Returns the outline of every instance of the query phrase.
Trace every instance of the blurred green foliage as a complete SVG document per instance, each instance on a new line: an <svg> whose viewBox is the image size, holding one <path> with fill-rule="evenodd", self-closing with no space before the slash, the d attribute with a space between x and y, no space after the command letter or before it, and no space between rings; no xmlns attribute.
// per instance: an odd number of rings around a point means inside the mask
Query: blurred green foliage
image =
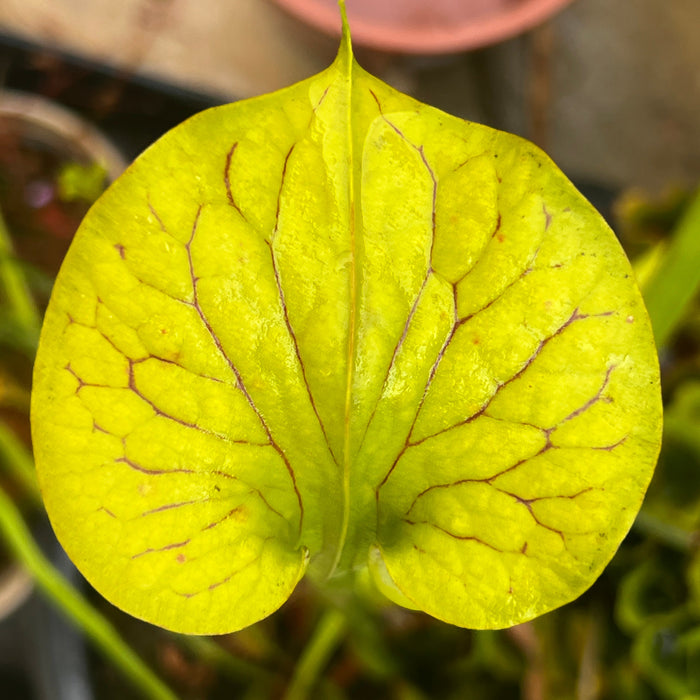
<svg viewBox="0 0 700 700"><path fill-rule="evenodd" d="M74 162L68 162L62 166L57 176L57 184L58 194L61 200L68 201L79 199L94 202L104 190L107 173L104 165L97 163L91 163L86 165Z"/></svg>

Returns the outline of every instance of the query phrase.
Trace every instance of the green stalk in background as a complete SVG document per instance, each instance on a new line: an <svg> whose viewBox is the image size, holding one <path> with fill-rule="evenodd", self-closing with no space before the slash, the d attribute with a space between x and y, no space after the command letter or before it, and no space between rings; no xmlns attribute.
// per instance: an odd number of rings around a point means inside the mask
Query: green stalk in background
<svg viewBox="0 0 700 700"><path fill-rule="evenodd" d="M346 632L347 624L344 614L336 609L332 608L324 613L315 630L312 638L307 645L295 669L293 677L285 696L285 700L303 700L308 697L310 693L333 653L341 642Z"/></svg>
<svg viewBox="0 0 700 700"><path fill-rule="evenodd" d="M700 288L700 190L698 190L686 210L675 230L668 248L650 279L643 287L644 298L651 320L656 344L661 349L666 345L670 337L687 312L687 308Z"/></svg>
<svg viewBox="0 0 700 700"><path fill-rule="evenodd" d="M30 291L22 269L15 260L12 240L0 210L0 286L3 288L9 310L17 323L31 338L35 347L38 340L41 323L41 317Z"/></svg>
<svg viewBox="0 0 700 700"><path fill-rule="evenodd" d="M0 420L0 464L4 465L11 476L22 487L25 494L31 498L33 503L43 510L43 507L32 456L27 448L8 425Z"/></svg>
<svg viewBox="0 0 700 700"><path fill-rule="evenodd" d="M143 697L155 700L176 700L176 696L144 663L122 639L114 629L55 569L39 550L13 501L0 488L0 532L18 561L22 563L31 574L39 587L95 644L99 649L107 655L141 693Z"/></svg>

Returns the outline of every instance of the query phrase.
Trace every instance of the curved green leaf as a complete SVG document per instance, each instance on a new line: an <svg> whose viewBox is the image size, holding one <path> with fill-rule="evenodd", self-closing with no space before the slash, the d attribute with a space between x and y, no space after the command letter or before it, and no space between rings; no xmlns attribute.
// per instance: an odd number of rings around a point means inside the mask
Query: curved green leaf
<svg viewBox="0 0 700 700"><path fill-rule="evenodd" d="M318 582L369 566L378 584L392 599L458 625L492 629L532 618L579 595L598 576L632 523L653 469L659 445L660 407L658 370L649 323L627 261L608 227L544 154L524 140L452 117L402 95L363 71L353 60L347 30L337 60L327 71L278 93L202 112L168 134L141 156L95 205L82 225L59 276L44 326L35 372L33 427L40 482L57 535L82 572L110 601L137 616L180 632L213 633L238 629L264 617L284 602L306 570Z"/></svg>

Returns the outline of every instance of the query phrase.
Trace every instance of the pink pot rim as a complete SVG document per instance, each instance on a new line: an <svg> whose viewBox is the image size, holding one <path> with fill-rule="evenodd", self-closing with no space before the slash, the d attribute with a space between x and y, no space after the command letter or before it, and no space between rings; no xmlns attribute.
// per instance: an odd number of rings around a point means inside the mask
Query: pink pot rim
<svg viewBox="0 0 700 700"><path fill-rule="evenodd" d="M476 21L462 21L443 31L427 31L419 27L406 28L398 27L392 29L386 25L380 26L352 14L352 0L348 0L351 30L354 43L382 50L406 53L448 53L478 48L510 38L537 25L569 4L573 0L524 0L509 10L501 10L490 16ZM333 0L274 0L292 14L327 33L339 35L341 26L340 15L337 5Z"/></svg>

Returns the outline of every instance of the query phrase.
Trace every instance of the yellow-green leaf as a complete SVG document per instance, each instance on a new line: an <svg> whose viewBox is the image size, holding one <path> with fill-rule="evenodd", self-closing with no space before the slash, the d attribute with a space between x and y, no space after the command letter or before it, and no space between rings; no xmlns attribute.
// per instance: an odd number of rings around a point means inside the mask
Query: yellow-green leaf
<svg viewBox="0 0 700 700"><path fill-rule="evenodd" d="M277 93L203 112L170 132L140 157L96 203L78 233L57 281L46 319L36 365L32 412L37 465L45 502L58 537L83 573L110 601L138 617L183 632L212 633L236 630L268 615L286 600L305 571L319 583L369 566L379 587L396 601L457 625L490 629L522 622L575 598L597 577L634 521L660 447L659 373L648 319L624 255L609 228L544 154L519 138L449 116L399 93L366 73L353 60L347 28L337 58L326 72Z"/></svg>

